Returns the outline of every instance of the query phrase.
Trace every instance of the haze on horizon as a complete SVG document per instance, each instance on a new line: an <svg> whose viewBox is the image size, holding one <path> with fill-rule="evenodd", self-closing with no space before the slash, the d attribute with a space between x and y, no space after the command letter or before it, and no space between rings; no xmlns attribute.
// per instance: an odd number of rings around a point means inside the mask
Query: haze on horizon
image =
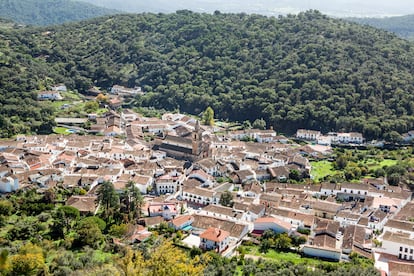
<svg viewBox="0 0 414 276"><path fill-rule="evenodd" d="M328 15L339 17L381 17L414 14L414 2L411 0L344 0L225 0L150 0L82 0L96 5L128 12L157 12L168 13L183 9L187 9L199 12L204 12L211 13L217 10L224 12L238 12L255 13L269 15L274 15L294 13L311 9L316 9Z"/></svg>

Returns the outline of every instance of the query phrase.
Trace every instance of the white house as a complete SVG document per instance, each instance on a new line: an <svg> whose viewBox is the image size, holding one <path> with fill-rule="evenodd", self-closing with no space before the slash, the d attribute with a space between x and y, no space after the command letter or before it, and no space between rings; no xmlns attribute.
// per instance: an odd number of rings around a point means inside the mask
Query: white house
<svg viewBox="0 0 414 276"><path fill-rule="evenodd" d="M271 130L267 133L259 133L256 135L256 139L258 143L268 143L275 142L277 139L277 133L275 131Z"/></svg>
<svg viewBox="0 0 414 276"><path fill-rule="evenodd" d="M124 110L126 111L122 111L121 116L122 119L129 122L132 122L138 119L138 114L130 110Z"/></svg>
<svg viewBox="0 0 414 276"><path fill-rule="evenodd" d="M201 167L201 169L205 171L208 174L214 176L218 176L219 174L219 166L216 161L215 161L211 158L206 158L197 162L197 165Z"/></svg>
<svg viewBox="0 0 414 276"><path fill-rule="evenodd" d="M310 130L302 129L298 129L296 135L296 137L300 139L311 140L316 140L321 136L321 132L320 131Z"/></svg>
<svg viewBox="0 0 414 276"><path fill-rule="evenodd" d="M332 142L337 143L341 143L348 144L346 143L358 144L362 144L363 142L363 137L361 133L352 132L350 133L334 133L332 140Z"/></svg>
<svg viewBox="0 0 414 276"><path fill-rule="evenodd" d="M209 228L200 234L200 248L204 250L214 250L219 253L220 253L227 249L229 245L230 237L230 233L226 231L219 228L211 227L209 227Z"/></svg>
<svg viewBox="0 0 414 276"><path fill-rule="evenodd" d="M197 179L203 183L203 186L207 187L208 186L212 186L213 184L214 179L208 174L203 170L193 170L188 176L188 178L193 178Z"/></svg>
<svg viewBox="0 0 414 276"><path fill-rule="evenodd" d="M174 228L176 230L180 230L185 229L190 226L193 222L194 221L194 217L190 215L182 215L184 216L180 216L173 219L169 222L169 226Z"/></svg>
<svg viewBox="0 0 414 276"><path fill-rule="evenodd" d="M332 136L328 136L322 135L319 137L318 136L317 143L319 145L330 146L332 142Z"/></svg>
<svg viewBox="0 0 414 276"><path fill-rule="evenodd" d="M393 255L403 260L407 260L414 261L414 241L409 234L398 232L394 233L386 231L380 238L382 242L382 246L380 248L376 248L375 251L382 252Z"/></svg>
<svg viewBox="0 0 414 276"><path fill-rule="evenodd" d="M57 84L51 87L52 92L53 91L65 92L67 91L67 87L63 84Z"/></svg>
<svg viewBox="0 0 414 276"><path fill-rule="evenodd" d="M272 217L261 217L263 218L259 218L254 221L254 231L259 232L263 232L266 230L272 230L277 233L290 233L292 228L291 224L276 218Z"/></svg>
<svg viewBox="0 0 414 276"><path fill-rule="evenodd" d="M323 196L329 196L334 195L335 197L338 191L336 184L332 183L323 183L321 184L320 195Z"/></svg>
<svg viewBox="0 0 414 276"><path fill-rule="evenodd" d="M62 100L63 98L58 91L40 91L42 92L38 92L37 100Z"/></svg>
<svg viewBox="0 0 414 276"><path fill-rule="evenodd" d="M164 219L169 220L174 219L177 215L179 211L178 212L178 207L177 203L171 202L153 202L149 204L148 209L148 213L150 217L158 216L162 216Z"/></svg>
<svg viewBox="0 0 414 276"><path fill-rule="evenodd" d="M185 175L175 171L172 172L168 173L156 178L155 183L155 188L157 193L159 194L174 193L178 191L181 187L182 182L185 180Z"/></svg>
<svg viewBox="0 0 414 276"><path fill-rule="evenodd" d="M220 196L214 191L197 187L184 187L182 193L182 199L188 202L190 202L202 205L217 204L219 203L219 200Z"/></svg>
<svg viewBox="0 0 414 276"><path fill-rule="evenodd" d="M141 87L128 88L123 86L118 85L114 85L111 89L111 94L115 94L117 95L121 94L128 95L132 95L143 94Z"/></svg>
<svg viewBox="0 0 414 276"><path fill-rule="evenodd" d="M360 198L365 198L365 197L368 193L369 188L368 185L361 183L342 183L340 187L340 191L336 194L343 194L339 196L347 197L351 199Z"/></svg>
<svg viewBox="0 0 414 276"><path fill-rule="evenodd" d="M153 178L151 176L141 175L135 175L132 179L132 180L135 184L136 187L140 190L141 194L146 194L148 190L152 187L153 182Z"/></svg>
<svg viewBox="0 0 414 276"><path fill-rule="evenodd" d="M409 221L399 220L393 219L389 219L385 225L383 230L386 232L397 233L401 233L408 234L410 238L414 239L414 223Z"/></svg>
<svg viewBox="0 0 414 276"><path fill-rule="evenodd" d="M4 177L0 179L0 193L8 193L16 191L19 187L18 177Z"/></svg>
<svg viewBox="0 0 414 276"><path fill-rule="evenodd" d="M357 225L357 224L361 217L361 215L353 213L347 210L342 210L344 211L339 211L334 217L334 221L338 221L339 222L341 227L344 227L350 225Z"/></svg>

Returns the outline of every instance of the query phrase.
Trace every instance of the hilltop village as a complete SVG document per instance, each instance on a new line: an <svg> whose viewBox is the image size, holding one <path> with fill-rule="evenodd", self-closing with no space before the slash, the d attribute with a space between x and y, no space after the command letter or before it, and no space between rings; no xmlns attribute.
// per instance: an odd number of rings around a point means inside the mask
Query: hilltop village
<svg viewBox="0 0 414 276"><path fill-rule="evenodd" d="M332 154L331 143L361 144L364 138L359 133L333 133L323 136L318 131L298 130L296 138L315 142L300 145L271 129L265 130L254 129L230 131L216 126L201 125L197 119L178 113L166 113L160 118L145 117L128 109L117 112L112 109L102 115L89 114L88 119L70 118L57 119L58 123L72 126L75 131L77 124L89 121L91 131L97 135L66 135L28 136L20 135L12 140L1 140L0 145L0 192L7 194L22 190L35 189L39 194L59 186L69 189L79 188L86 192L66 198L63 204L76 208L83 214L96 214L101 206L97 194L102 183L110 182L119 194L132 182L145 198L140 217L136 222L136 229L117 243L141 243L151 236L150 228L166 222L172 228L188 233L181 242L189 247L198 247L205 250L213 250L225 256L233 256L242 241L261 236L267 229L294 237L304 237L300 249L305 255L344 262L352 251L366 258L375 258L377 268L386 271L394 270L411 263L414 256L414 223L411 215L414 208L411 191L395 186L388 185L386 177L366 178L359 183L331 183L311 184L312 170L309 159L317 160L326 158ZM38 94L41 99L60 96L55 92ZM141 93L137 89L132 92L115 86L116 93ZM310 180L294 184L290 183L292 178Z"/></svg>
<svg viewBox="0 0 414 276"><path fill-rule="evenodd" d="M184 247L211 250L225 257L236 256L242 244L254 242L262 247L269 232L295 240L296 250L305 256L340 262L348 262L353 254L375 261L376 269L387 272L412 268L414 227L410 213L414 205L411 191L403 186L388 185L387 177L364 178L360 181L332 183L316 181L310 161L332 159L334 146L366 146L364 138L360 133L328 133L324 135L320 131L299 129L294 137L286 137L271 129L231 129L225 124L202 125L198 118L178 113L165 113L160 117L146 117L130 109L121 107L132 98L144 94L140 87L130 88L114 86L107 97L98 89L90 89L86 96L87 103L64 101L68 94L65 84L59 84L38 93L38 101L58 102L63 114L72 105L89 103L104 99L105 106L100 113L89 113L85 116L55 118L56 124L65 130L65 134L18 136L14 139L0 140L0 193L6 196L23 191L35 191L39 194L52 194L59 188L72 191L68 197L51 196L52 202L75 208L85 216L97 215L106 211L99 192L110 185L118 195L130 194L131 184L143 197L143 203L126 232L113 240L114 244L125 246L144 243L163 225L181 233L179 243ZM287 250L294 244L285 246Z"/></svg>

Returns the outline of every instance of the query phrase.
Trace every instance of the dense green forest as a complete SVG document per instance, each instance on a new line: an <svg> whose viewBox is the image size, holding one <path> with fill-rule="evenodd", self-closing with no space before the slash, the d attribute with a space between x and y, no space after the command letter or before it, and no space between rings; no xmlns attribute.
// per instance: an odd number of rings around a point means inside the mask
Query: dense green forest
<svg viewBox="0 0 414 276"><path fill-rule="evenodd" d="M91 4L78 1L68 0L0 0L0 16L14 21L21 24L38 25L42 26L47 25L61 24L67 22L84 20L87 19L116 13L116 11L96 6Z"/></svg>
<svg viewBox="0 0 414 276"><path fill-rule="evenodd" d="M368 25L395 33L399 36L410 40L414 40L414 15L404 15L406 16L401 16L381 18L345 18L348 20L362 24Z"/></svg>
<svg viewBox="0 0 414 276"><path fill-rule="evenodd" d="M257 15L215 13L211 15L194 13L189 11L179 11L173 14L118 15L47 28L52 33L44 36L45 29L28 28L23 30L1 30L3 48L11 53L2 57L1 80L8 85L0 87L3 97L0 101L4 106L0 111L10 121L10 97L5 95L16 93L14 98L22 97L33 105L33 90L48 80L63 81L71 88L81 92L93 85L106 89L115 84L131 86L140 85L147 92L145 96L136 99L136 105L150 106L198 114L209 106L214 109L216 118L240 121L262 118L279 132L292 133L298 128L307 128L325 131L338 130L363 132L367 138L388 137L393 130L402 133L414 128L414 48L412 44L390 33L366 26L330 18L316 11L276 18ZM34 117L23 112L16 114L25 120Z"/></svg>

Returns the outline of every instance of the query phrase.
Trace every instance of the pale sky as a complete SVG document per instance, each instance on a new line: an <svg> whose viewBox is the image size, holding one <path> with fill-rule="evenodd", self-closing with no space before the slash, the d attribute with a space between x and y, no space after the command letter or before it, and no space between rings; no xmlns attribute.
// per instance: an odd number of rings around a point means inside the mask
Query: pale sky
<svg viewBox="0 0 414 276"><path fill-rule="evenodd" d="M326 14L336 16L360 16L364 17L369 16L379 17L401 15L414 14L414 0L83 0L83 1L106 7L132 12L173 12L178 9L189 9L195 11L212 13L215 9L224 12L239 12L269 14L277 15L278 14L295 13L310 9L317 9Z"/></svg>

